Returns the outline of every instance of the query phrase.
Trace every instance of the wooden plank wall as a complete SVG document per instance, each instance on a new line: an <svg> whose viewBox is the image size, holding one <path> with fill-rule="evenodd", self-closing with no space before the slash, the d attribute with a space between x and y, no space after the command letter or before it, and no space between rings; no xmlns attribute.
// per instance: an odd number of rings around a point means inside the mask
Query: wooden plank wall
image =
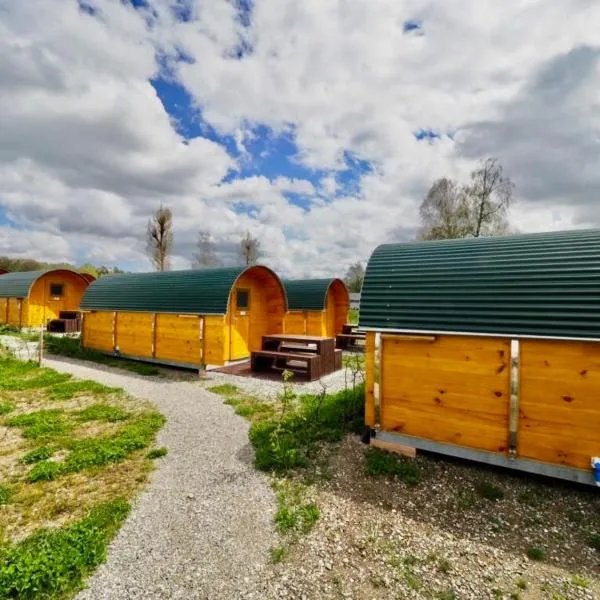
<svg viewBox="0 0 600 600"><path fill-rule="evenodd" d="M365 359L365 424L371 427L375 425L375 405L374 400L375 378L375 354L376 350L375 343L375 338L376 334L373 332L368 332L366 336Z"/></svg>
<svg viewBox="0 0 600 600"><path fill-rule="evenodd" d="M14 298L8 298L8 324L18 328L22 326L21 304L21 300Z"/></svg>
<svg viewBox="0 0 600 600"><path fill-rule="evenodd" d="M327 331L326 328L326 311L307 311L306 327L307 335L318 336L326 336Z"/></svg>
<svg viewBox="0 0 600 600"><path fill-rule="evenodd" d="M155 356L157 360L164 360L172 362L180 362L194 364L200 364L201 354L200 325L200 317L196 315L186 315L158 314L156 318L156 339Z"/></svg>
<svg viewBox="0 0 600 600"><path fill-rule="evenodd" d="M84 347L106 352L112 352L114 348L113 335L113 312L89 312L84 314L83 325L83 339L82 343Z"/></svg>
<svg viewBox="0 0 600 600"><path fill-rule="evenodd" d="M285 333L293 334L306 335L307 333L307 325L306 318L307 320L306 312L302 311L291 311L286 314L285 319Z"/></svg>
<svg viewBox="0 0 600 600"><path fill-rule="evenodd" d="M443 336L431 341L421 341L417 338L404 339L400 336L384 336L382 338L381 379L381 424L383 429L431 440L496 452L506 452L510 393L510 344L509 340L472 337Z"/></svg>
<svg viewBox="0 0 600 600"><path fill-rule="evenodd" d="M117 314L116 325L116 345L121 353L127 355L146 357L152 357L153 335L153 315L149 313L141 313L121 312Z"/></svg>
<svg viewBox="0 0 600 600"><path fill-rule="evenodd" d="M8 299L6 298L0 298L0 324L5 324L7 323L8 311Z"/></svg>
<svg viewBox="0 0 600 600"><path fill-rule="evenodd" d="M518 456L583 469L590 469L590 457L600 455L600 344L591 342L575 342L544 340L521 340L520 345L521 375L520 380L520 415L518 441Z"/></svg>

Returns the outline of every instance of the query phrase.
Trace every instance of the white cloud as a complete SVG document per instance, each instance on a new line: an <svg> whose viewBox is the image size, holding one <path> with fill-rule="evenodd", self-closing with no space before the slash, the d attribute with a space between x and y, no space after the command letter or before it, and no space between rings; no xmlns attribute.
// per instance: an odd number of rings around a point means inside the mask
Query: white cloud
<svg viewBox="0 0 600 600"><path fill-rule="evenodd" d="M30 0L5 7L0 29L0 208L20 230L2 227L1 252L124 264L140 270L150 267L143 253L143 234L149 213L164 200L175 212L176 266L188 266L198 229L209 229L227 260L234 260L240 235L247 229L261 238L266 261L286 275L340 274L356 259L366 259L377 243L415 235L420 198L433 179L442 175L465 178L478 157L497 154L517 185L513 223L522 231L600 224L600 140L599 4L593 0L534 1L432 0L255 0L251 28L242 27L233 2L189 0L191 20L177 22L169 0L149 0L148 10L138 11L118 0L94 0L95 17L78 10L75 2L64 0ZM205 118L218 132L231 135L240 156L239 165L219 143L201 137L184 143L148 80L161 70L157 54L189 92ZM314 183L304 178L255 176L223 182L225 175L249 163L255 124L293 134L298 147L297 161L320 172ZM344 188L336 182L336 170L345 168L346 152L370 163L372 170L360 177L355 195L341 198ZM403 25L409 18L422 20L424 36L405 35ZM431 143L417 141L413 133L423 127L438 132L442 138ZM240 60L233 58L242 38L252 50ZM191 60L176 64L181 52Z"/></svg>

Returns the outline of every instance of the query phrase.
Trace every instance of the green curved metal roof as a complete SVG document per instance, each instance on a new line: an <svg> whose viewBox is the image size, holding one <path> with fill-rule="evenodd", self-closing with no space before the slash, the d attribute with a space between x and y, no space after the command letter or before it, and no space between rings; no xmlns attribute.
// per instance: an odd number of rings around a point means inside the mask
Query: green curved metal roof
<svg viewBox="0 0 600 600"><path fill-rule="evenodd" d="M361 295L359 325L364 328L410 332L447 332L580 339L600 339L600 230L578 230L572 231L487 238L450 240L381 245L374 251L369 261Z"/></svg>
<svg viewBox="0 0 600 600"><path fill-rule="evenodd" d="M111 275L101 277L89 286L81 302L81 308L85 310L99 310L168 313L199 314L226 314L231 290L238 278L247 270L255 267L220 268Z"/></svg>
<svg viewBox="0 0 600 600"><path fill-rule="evenodd" d="M326 309L326 299L329 288L335 281L342 281L336 278L325 278L321 279L283 280L283 284L287 295L288 303L288 310L312 310L318 311Z"/></svg>
<svg viewBox="0 0 600 600"><path fill-rule="evenodd" d="M48 273L55 271L65 271L80 274L70 269L61 268L59 269L49 269L36 271L14 272L4 273L0 279L0 297L11 298L24 298L28 297L30 289L37 279Z"/></svg>

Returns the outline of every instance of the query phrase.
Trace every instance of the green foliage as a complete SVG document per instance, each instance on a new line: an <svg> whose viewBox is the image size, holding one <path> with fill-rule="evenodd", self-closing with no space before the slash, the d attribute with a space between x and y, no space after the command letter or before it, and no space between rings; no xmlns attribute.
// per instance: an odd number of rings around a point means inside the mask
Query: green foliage
<svg viewBox="0 0 600 600"><path fill-rule="evenodd" d="M33 464L40 461L49 459L53 455L54 451L47 447L43 446L35 449L27 453L22 457L21 461L26 464Z"/></svg>
<svg viewBox="0 0 600 600"><path fill-rule="evenodd" d="M125 370L144 376L155 376L160 374L159 369L152 365L106 355L100 352L94 350L82 348L79 339L66 336L60 337L51 335L47 335L45 339L46 349L50 354L60 355L86 361L90 361Z"/></svg>
<svg viewBox="0 0 600 600"><path fill-rule="evenodd" d="M357 309L350 309L349 311L348 318L348 322L351 324L358 324L359 320L359 310Z"/></svg>
<svg viewBox="0 0 600 600"><path fill-rule="evenodd" d="M123 427L113 435L105 437L83 439L71 441L68 446L71 451L63 462L55 462L45 461L37 463L28 476L30 482L54 479L62 474L78 472L88 468L99 467L115 462L119 462L135 451L145 448L153 440L155 433L163 426L165 419L161 414L154 412L148 412L140 415Z"/></svg>
<svg viewBox="0 0 600 600"><path fill-rule="evenodd" d="M5 485L0 485L0 506L8 504L10 500L11 494L11 488Z"/></svg>
<svg viewBox="0 0 600 600"><path fill-rule="evenodd" d="M475 488L476 491L479 496L487 500L495 502L504 499L504 492L502 489L495 485L485 481L482 481L477 484Z"/></svg>
<svg viewBox="0 0 600 600"><path fill-rule="evenodd" d="M285 482L279 486L277 497L277 510L275 516L276 527L280 533L290 533L305 534L311 531L320 516L320 512L317 506L313 503L305 503L303 497L305 492L302 485Z"/></svg>
<svg viewBox="0 0 600 600"><path fill-rule="evenodd" d="M283 562L287 554L286 548L282 546L278 546L270 548L270 554L271 560L273 564L277 564Z"/></svg>
<svg viewBox="0 0 600 600"><path fill-rule="evenodd" d="M14 410L15 406L14 404L10 403L0 403L0 416L5 415Z"/></svg>
<svg viewBox="0 0 600 600"><path fill-rule="evenodd" d="M545 556L544 550L540 548L535 546L530 546L527 550L526 554L531 560L540 561L544 560Z"/></svg>
<svg viewBox="0 0 600 600"><path fill-rule="evenodd" d="M238 387L230 383L226 383L214 386L208 388L208 391L226 397L231 395L236 394L240 391Z"/></svg>
<svg viewBox="0 0 600 600"><path fill-rule="evenodd" d="M410 485L417 485L420 481L420 475L414 460L409 459L371 447L365 451L365 460L364 467L367 474L371 476L393 476Z"/></svg>
<svg viewBox="0 0 600 600"><path fill-rule="evenodd" d="M306 466L321 443L340 441L345 434L351 432L361 432L363 425L364 397L364 388L360 386L353 390L344 390L332 395L302 395L293 406L289 405L282 416L275 416L255 421L250 428L250 439L255 448L255 458L257 469L282 473L296 468Z"/></svg>
<svg viewBox="0 0 600 600"><path fill-rule="evenodd" d="M121 498L98 506L89 512L87 517L72 525L56 530L41 530L17 544L0 548L0 600L35 600L53 597L62 597L80 588L84 577L105 560L107 545L129 512L129 504Z"/></svg>
<svg viewBox="0 0 600 600"><path fill-rule="evenodd" d="M67 381L53 386L49 393L49 399L57 401L62 401L71 399L75 396L81 394L97 395L122 392L120 388L107 387L92 380L77 380L75 381Z"/></svg>
<svg viewBox="0 0 600 600"><path fill-rule="evenodd" d="M89 406L77 413L77 418L83 421L97 421L116 422L125 420L129 418L130 414L119 407L102 403L97 403Z"/></svg>
<svg viewBox="0 0 600 600"><path fill-rule="evenodd" d="M151 450L147 453L146 457L149 459L155 459L163 457L167 455L169 450L165 447L159 447L161 448L156 448Z"/></svg>
<svg viewBox="0 0 600 600"><path fill-rule="evenodd" d="M30 439L48 438L66 434L73 428L73 424L66 418L65 412L59 409L45 409L38 411L19 415L6 420L5 424L9 427L18 427L23 428L23 437Z"/></svg>

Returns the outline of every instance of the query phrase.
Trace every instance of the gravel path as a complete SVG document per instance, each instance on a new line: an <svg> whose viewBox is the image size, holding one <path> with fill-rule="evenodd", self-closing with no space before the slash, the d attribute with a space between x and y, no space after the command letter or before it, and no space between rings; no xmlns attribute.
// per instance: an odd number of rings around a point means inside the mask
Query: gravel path
<svg viewBox="0 0 600 600"><path fill-rule="evenodd" d="M78 595L78 600L181 599L233 599L252 598L269 558L269 548L278 544L273 528L274 497L267 477L255 471L247 435L248 423L197 383L162 380L117 372L105 367L66 359L52 358L45 361L46 366L84 378L93 379L107 385L122 387L131 395L153 401L167 418L167 424L158 437L158 446L168 446L169 454L159 461L149 486L136 501L134 509L110 547L108 561L88 581L88 588Z"/></svg>

